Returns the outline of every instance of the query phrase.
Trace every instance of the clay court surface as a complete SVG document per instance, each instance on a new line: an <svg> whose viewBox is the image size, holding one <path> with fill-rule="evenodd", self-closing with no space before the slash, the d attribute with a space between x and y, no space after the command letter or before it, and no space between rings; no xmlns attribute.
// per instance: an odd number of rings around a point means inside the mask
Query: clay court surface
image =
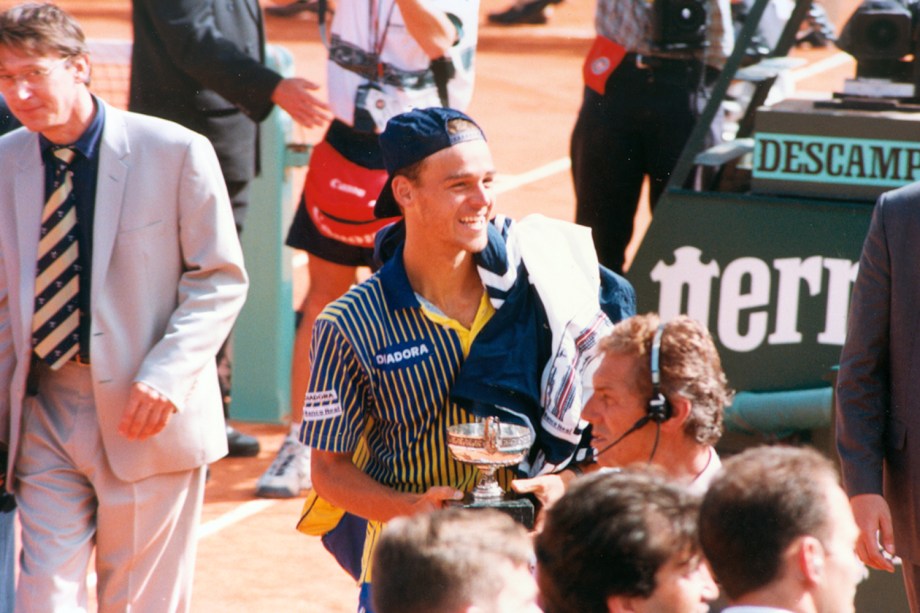
<svg viewBox="0 0 920 613"><path fill-rule="evenodd" d="M481 25L475 94L469 113L485 128L498 168L498 211L517 217L536 212L568 220L574 219L574 200L568 162L569 138L581 99L581 62L593 38L592 18L595 2L571 0L557 6L549 25L504 28ZM259 436L263 450L257 458L224 460L212 465L201 528L193 610L197 612L272 612L277 611L354 612L357 591L349 577L334 564L317 539L300 535L293 529L302 504L300 499L280 501L255 499L252 495L257 477L266 469L283 439L284 426L238 423L240 430ZM325 86L324 55L314 15L304 14L293 18L266 18L268 42L286 47L295 56L295 73ZM58 0L59 4L77 16L90 38L131 39L130 0ZM799 72L798 92L832 92L853 72L853 63L832 49L797 52L808 60L811 72ZM851 0L828 0L825 4L836 23L841 23L856 4ZM295 131L294 140L317 143L322 131ZM505 7L510 0L482 0L484 14ZM649 214L639 211L637 227L643 231ZM2 0L0 9L17 3Z"/></svg>

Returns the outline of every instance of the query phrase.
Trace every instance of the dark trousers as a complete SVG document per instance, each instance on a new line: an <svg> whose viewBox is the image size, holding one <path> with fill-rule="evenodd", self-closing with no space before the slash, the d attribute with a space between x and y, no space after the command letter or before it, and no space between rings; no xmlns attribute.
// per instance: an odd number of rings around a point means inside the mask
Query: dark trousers
<svg viewBox="0 0 920 613"><path fill-rule="evenodd" d="M224 417L229 418L229 407L231 392L231 382L233 351L233 336L232 331L219 350L216 357L217 361L218 375L224 407ZM246 181L228 181L226 183L235 220L238 234L242 232L242 227L248 207L249 202L250 182Z"/></svg>
<svg viewBox="0 0 920 613"><path fill-rule="evenodd" d="M637 211L644 175L650 176L650 198L653 208L665 187L706 100L704 77L699 62L679 61L663 61L650 68L639 68L629 55L608 79L603 97L587 87L571 141L572 170L577 200L576 222L591 227L600 263L622 273L625 250L633 235L633 219Z"/></svg>

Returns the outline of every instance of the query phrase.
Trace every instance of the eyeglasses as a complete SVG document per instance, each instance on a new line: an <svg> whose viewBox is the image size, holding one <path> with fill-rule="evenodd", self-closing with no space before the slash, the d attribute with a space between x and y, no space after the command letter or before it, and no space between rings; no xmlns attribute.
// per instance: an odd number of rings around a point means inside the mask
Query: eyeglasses
<svg viewBox="0 0 920 613"><path fill-rule="evenodd" d="M7 74L0 74L0 91L7 91L12 90L15 86L21 82L32 88L38 87L44 85L51 74L60 67L71 60L71 56L67 56L59 59L47 67L28 70L17 75Z"/></svg>

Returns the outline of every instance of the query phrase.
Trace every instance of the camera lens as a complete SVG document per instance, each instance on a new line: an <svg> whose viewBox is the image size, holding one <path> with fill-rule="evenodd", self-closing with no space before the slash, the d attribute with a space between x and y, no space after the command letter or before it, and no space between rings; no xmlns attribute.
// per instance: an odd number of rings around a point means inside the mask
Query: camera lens
<svg viewBox="0 0 920 613"><path fill-rule="evenodd" d="M880 51L886 50L894 45L898 40L899 30L895 24L889 20L877 20L868 27L865 32L866 40L868 44Z"/></svg>

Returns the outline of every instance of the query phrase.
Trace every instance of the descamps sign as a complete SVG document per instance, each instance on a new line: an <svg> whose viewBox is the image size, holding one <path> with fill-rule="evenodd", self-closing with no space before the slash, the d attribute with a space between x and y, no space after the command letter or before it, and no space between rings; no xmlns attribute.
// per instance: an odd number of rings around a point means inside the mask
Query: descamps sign
<svg viewBox="0 0 920 613"><path fill-rule="evenodd" d="M889 188L897 187L920 179L920 145L915 141L902 141L833 137L797 134L756 133L755 140L753 178L761 180L796 181L801 182L843 184Z"/></svg>
<svg viewBox="0 0 920 613"><path fill-rule="evenodd" d="M704 262L702 250L692 246L683 246L674 250L673 264L659 260L651 270L650 277L659 287L659 312L665 321L683 312L700 322L709 322L719 341L726 349L741 353L752 352L765 345L792 345L815 342L820 345L842 346L845 341L847 312L852 285L856 277L858 263L848 259L820 256L779 258L768 261L752 256L741 257L721 264L714 259ZM805 298L823 304L823 321L816 322L819 331L814 339L803 340L799 318ZM713 296L717 296L716 315L713 320L711 312Z"/></svg>

